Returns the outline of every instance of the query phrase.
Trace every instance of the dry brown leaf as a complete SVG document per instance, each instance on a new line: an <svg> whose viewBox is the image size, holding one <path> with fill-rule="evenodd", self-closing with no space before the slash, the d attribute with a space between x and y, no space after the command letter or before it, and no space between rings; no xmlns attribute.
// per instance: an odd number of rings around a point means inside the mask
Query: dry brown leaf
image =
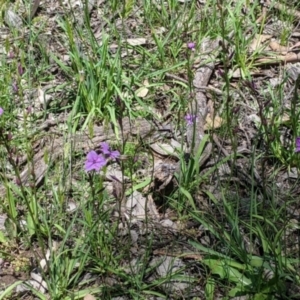
<svg viewBox="0 0 300 300"><path fill-rule="evenodd" d="M89 294L88 294L84 296L84 300L96 300L96 299L93 295Z"/></svg>
<svg viewBox="0 0 300 300"><path fill-rule="evenodd" d="M249 51L253 52L259 50L261 50L267 46L262 44L273 37L270 35L262 35L256 34L254 38L249 46Z"/></svg>
<svg viewBox="0 0 300 300"><path fill-rule="evenodd" d="M286 113L284 113L281 120L282 122L283 123L291 121L290 120L290 116Z"/></svg>
<svg viewBox="0 0 300 300"><path fill-rule="evenodd" d="M52 99L52 96L50 95L45 94L44 90L40 88L38 88L37 91L37 97L35 101L36 104L40 104L41 106L46 107Z"/></svg>
<svg viewBox="0 0 300 300"><path fill-rule="evenodd" d="M265 64L270 65L274 64L287 63L291 63L300 62L300 53L292 53L290 52L285 55L281 55L270 57L268 57L262 58L256 61L257 64Z"/></svg>
<svg viewBox="0 0 300 300"><path fill-rule="evenodd" d="M165 91L169 91L171 88L169 85L165 84L162 86L162 90Z"/></svg>
<svg viewBox="0 0 300 300"><path fill-rule="evenodd" d="M139 98L143 98L146 97L149 91L150 90L146 87L144 86L140 88L136 91L136 96L141 97Z"/></svg>
<svg viewBox="0 0 300 300"><path fill-rule="evenodd" d="M295 63L293 64L288 64L287 66L287 70L286 68L287 74L290 76L288 77L292 78L295 82L300 74L300 65L299 63Z"/></svg>
<svg viewBox="0 0 300 300"><path fill-rule="evenodd" d="M16 29L19 30L22 28L23 22L19 15L14 12L13 10L9 9L5 12L4 16L4 20L5 22L8 26Z"/></svg>
<svg viewBox="0 0 300 300"><path fill-rule="evenodd" d="M150 146L152 150L163 156L173 156L177 157L176 149L169 144L165 143L154 143L156 144L151 144Z"/></svg>
<svg viewBox="0 0 300 300"><path fill-rule="evenodd" d="M204 130L215 129L222 127L223 119L217 115L213 117L215 118L213 120L210 113L208 113L205 120L206 122L205 127L204 125Z"/></svg>
<svg viewBox="0 0 300 300"><path fill-rule="evenodd" d="M148 80L146 80L143 82L144 86L143 86L136 91L136 96L141 97L139 98L143 98L146 97L149 91L149 89L147 88L149 85L149 84Z"/></svg>
<svg viewBox="0 0 300 300"><path fill-rule="evenodd" d="M129 38L131 39L127 39L127 43L132 46L138 46L143 45L147 43L147 40L144 38Z"/></svg>
<svg viewBox="0 0 300 300"><path fill-rule="evenodd" d="M239 68L237 69L233 71L234 70L229 70L229 73L230 77L235 78L243 78L244 76L242 70ZM248 72L251 73L249 74L253 76L256 75L260 75L253 71Z"/></svg>
<svg viewBox="0 0 300 300"><path fill-rule="evenodd" d="M271 49L271 50L282 53L285 53L289 51L289 48L281 45L277 42L275 41L271 41L269 45Z"/></svg>

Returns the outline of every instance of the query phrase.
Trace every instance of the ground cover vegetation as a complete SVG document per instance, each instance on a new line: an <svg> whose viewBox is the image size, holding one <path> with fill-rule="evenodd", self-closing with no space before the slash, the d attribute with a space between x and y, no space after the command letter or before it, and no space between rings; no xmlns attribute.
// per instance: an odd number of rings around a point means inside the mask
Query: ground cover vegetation
<svg viewBox="0 0 300 300"><path fill-rule="evenodd" d="M0 41L0 266L0 299L245 299L300 299L299 261L300 257L299 220L300 116L300 56L299 1L219 0L123 0L50 1L42 0L1 0Z"/></svg>

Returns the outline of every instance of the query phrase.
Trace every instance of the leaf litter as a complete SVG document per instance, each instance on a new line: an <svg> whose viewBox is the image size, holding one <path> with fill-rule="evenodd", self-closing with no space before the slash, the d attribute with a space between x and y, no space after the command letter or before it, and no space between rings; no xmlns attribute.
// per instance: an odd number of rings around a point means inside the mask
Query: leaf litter
<svg viewBox="0 0 300 300"><path fill-rule="evenodd" d="M174 219L174 212L168 204L167 199L178 185L174 175L180 172L178 149L184 140L183 150L190 154L196 151L206 133L222 128L225 119L218 115L223 112L221 107L211 105L211 99L218 104L218 97L223 97L213 91L222 91L222 66L218 61L222 48L219 40L205 39L193 54L201 57L201 61L212 61L204 65L195 66L193 77L194 94L189 102L188 108L190 112L196 115L195 122L198 135L193 143L193 127L187 127L186 133L176 132L175 118L165 120L143 119L138 122L124 118L120 130L135 142L140 138L149 140L153 164L148 160L143 176L151 178L153 183L127 196L125 192L132 184L130 177L126 177L117 163L111 166L116 170L108 172L106 179L114 183L110 195L119 204L112 209L122 218L123 234L131 246L131 256L137 256L128 262L137 267L137 257L142 256L148 241L145 237L151 233L153 237L152 253L156 256L149 261L149 265L156 271L145 280L149 283L177 272L182 276L191 280L182 280L180 284L172 279L161 287L165 294L179 295L189 288L197 292L197 287L192 284L198 273L186 270L188 263L196 263L203 258L196 250L187 243L189 238L197 239L205 245L208 236L198 223L190 225ZM253 72L253 82L248 82L243 71L238 68L232 75L231 83L238 92L229 95L242 116L238 122L233 124L236 128L237 148L248 154L252 153L252 140L265 118L260 113L261 108L254 102L253 95L264 100L269 95L261 93L256 85L266 86L277 78L279 84L284 84L286 97L283 110L291 105L292 95L288 91L293 88L300 72L297 64L299 57L296 40L291 39L289 47L280 44L278 36L266 32L254 38L248 49L249 52L261 52L255 63L257 71ZM257 190L262 187L261 173L273 174L271 181L263 184L274 184L278 195L278 205L285 205L285 190L289 190L295 196L299 195L299 189L292 187L298 178L298 173L295 168L280 170L274 173L274 166L270 162L264 171L255 166L253 171L254 175L250 177L251 160L245 156L234 159L228 159L234 151L234 147L228 138L217 137L213 131L212 140L207 143L200 161L201 174L213 169L214 164L221 163L217 173L212 172L209 180L203 182L195 198L199 200L198 206L205 202L207 213L215 214L214 207L207 204L208 200L203 191L207 190L215 195L220 203L223 197L221 185L216 183L218 179L238 185L240 189L237 194L227 196L247 199L247 187L252 180ZM59 164L66 142L65 137L54 134L60 124L66 122L66 116L54 120L37 120L41 130L49 136L44 141L40 140L34 150L33 156L36 188L42 186L50 165L44 160L46 152L52 152L51 165ZM49 55L54 54L69 64L69 54L64 49L62 36L52 12L63 9L56 5L49 7L35 0L30 14L31 18L45 16L54 28L48 28L57 38L55 43L50 42L53 37L47 34L45 43L50 45ZM92 138L88 132L76 134L69 139L74 145L73 151L77 153L88 153L97 143L114 141L115 133L113 129L106 130L105 125L94 125ZM63 91L57 93L53 92L45 95L45 89L37 88L37 95L34 100L34 106L42 112L55 98L67 96ZM149 38L135 37L131 26L136 22L129 16L126 30L130 37L125 40L133 48L137 46L149 47ZM91 14L91 25L97 34L97 26L104 30L110 25L99 18L95 10L95 4L88 0L88 10ZM5 17L7 26L23 31L23 21L17 13L7 8ZM29 275L23 271L23 276L27 275L27 284L33 285L39 283L35 288L47 294L47 288L41 274ZM84 5L79 1L70 3L65 1L66 9L77 9L76 17L82 25ZM30 185L31 163L24 160L21 175L21 179L26 187ZM150 92L148 80L144 80L142 86L134 93L141 99L149 97ZM53 60L52 69L57 85L65 80L63 72L57 72L58 68ZM1 279L7 286L19 279L13 271L9 280L4 280L5 265L2 261ZM297 203L292 203L287 210L295 218L299 217L300 209ZM287 70L290 80L284 81L280 75ZM247 214L250 208L244 202L242 213ZM290 239L296 238L295 231L289 230ZM271 124L274 120L272 113L266 120ZM71 198L69 204L71 210L75 209L74 204ZM94 299L92 295L87 294L84 299ZM98 41L102 39L102 33L98 31ZM274 9L281 10L282 6L276 4ZM6 188L2 186L1 191L3 198ZM188 80L178 77L181 84ZM298 12L289 12L298 18ZM176 82L168 83L169 86L176 86ZM256 126L251 115L258 120ZM177 74L170 75L176 81ZM119 16L111 16L120 21ZM133 50L129 55L137 55ZM266 57L264 51L270 51ZM176 147L170 143L174 140ZM259 200L264 201L261 194ZM100 9L103 2L99 1ZM229 160L223 162L224 157Z"/></svg>

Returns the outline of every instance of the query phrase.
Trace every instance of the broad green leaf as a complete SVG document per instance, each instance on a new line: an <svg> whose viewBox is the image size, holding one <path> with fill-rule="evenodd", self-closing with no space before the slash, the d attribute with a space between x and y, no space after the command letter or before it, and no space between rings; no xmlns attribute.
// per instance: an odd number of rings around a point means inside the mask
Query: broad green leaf
<svg viewBox="0 0 300 300"><path fill-rule="evenodd" d="M210 256L215 256L226 261L227 265L242 270L246 270L247 268L248 267L244 264L239 263L234 260L230 257L206 247L196 242L190 241L189 243L194 247L199 250L204 252Z"/></svg>
<svg viewBox="0 0 300 300"><path fill-rule="evenodd" d="M219 275L222 279L226 279L232 282L237 283L241 283L244 285L249 285L251 284L251 280L241 273L236 269L230 266L227 262L223 260L209 259L204 259L202 262L208 266L211 270L212 273L215 274Z"/></svg>
<svg viewBox="0 0 300 300"><path fill-rule="evenodd" d="M228 292L228 296L233 297L235 297L239 295L239 296L244 294L248 294L247 293L245 290L245 286L238 284Z"/></svg>
<svg viewBox="0 0 300 300"><path fill-rule="evenodd" d="M261 293L258 293L254 295L253 300L265 300L270 299L270 295L265 294Z"/></svg>
<svg viewBox="0 0 300 300"><path fill-rule="evenodd" d="M0 230L0 243L5 243L7 240L3 232Z"/></svg>
<svg viewBox="0 0 300 300"><path fill-rule="evenodd" d="M256 256L252 256L249 263L250 263L251 266L256 267L261 267L264 263L264 259L261 257Z"/></svg>
<svg viewBox="0 0 300 300"><path fill-rule="evenodd" d="M210 300L214 300L215 283L215 280L213 278L209 278L206 283L205 288L205 299Z"/></svg>

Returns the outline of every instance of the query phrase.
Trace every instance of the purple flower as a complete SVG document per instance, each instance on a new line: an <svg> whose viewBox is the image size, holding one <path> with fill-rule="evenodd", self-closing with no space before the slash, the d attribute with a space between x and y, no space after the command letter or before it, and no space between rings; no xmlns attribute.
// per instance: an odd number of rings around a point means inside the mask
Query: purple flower
<svg viewBox="0 0 300 300"><path fill-rule="evenodd" d="M105 142L101 142L103 143L100 143L101 150L103 154L107 155L111 155L109 154L111 153L109 144Z"/></svg>
<svg viewBox="0 0 300 300"><path fill-rule="evenodd" d="M23 68L21 64L19 64L18 67L18 72L21 77L24 73L24 72Z"/></svg>
<svg viewBox="0 0 300 300"><path fill-rule="evenodd" d="M296 146L295 152L297 153L300 152L300 137L296 137L296 138L295 142Z"/></svg>
<svg viewBox="0 0 300 300"><path fill-rule="evenodd" d="M3 108L0 107L0 117L2 115L4 111Z"/></svg>
<svg viewBox="0 0 300 300"><path fill-rule="evenodd" d="M92 170L94 170L98 172L103 167L106 165L106 160L102 155L98 155L95 151L90 151L87 155L87 156L85 164L85 170L88 172Z"/></svg>
<svg viewBox="0 0 300 300"><path fill-rule="evenodd" d="M188 41L187 46L190 50L194 50L195 48L195 43L193 42L189 42Z"/></svg>
<svg viewBox="0 0 300 300"><path fill-rule="evenodd" d="M108 158L114 159L113 160L118 158L120 155L119 151L115 150L113 152L110 148L109 144L105 142L101 142L103 143L100 143L101 150L105 157L105 158L109 159Z"/></svg>
<svg viewBox="0 0 300 300"><path fill-rule="evenodd" d="M113 151L111 151L109 157L112 159L117 159L120 155L119 151L115 150Z"/></svg>
<svg viewBox="0 0 300 300"><path fill-rule="evenodd" d="M186 121L188 126L193 125L197 118L196 115L188 114L185 116L185 121Z"/></svg>

